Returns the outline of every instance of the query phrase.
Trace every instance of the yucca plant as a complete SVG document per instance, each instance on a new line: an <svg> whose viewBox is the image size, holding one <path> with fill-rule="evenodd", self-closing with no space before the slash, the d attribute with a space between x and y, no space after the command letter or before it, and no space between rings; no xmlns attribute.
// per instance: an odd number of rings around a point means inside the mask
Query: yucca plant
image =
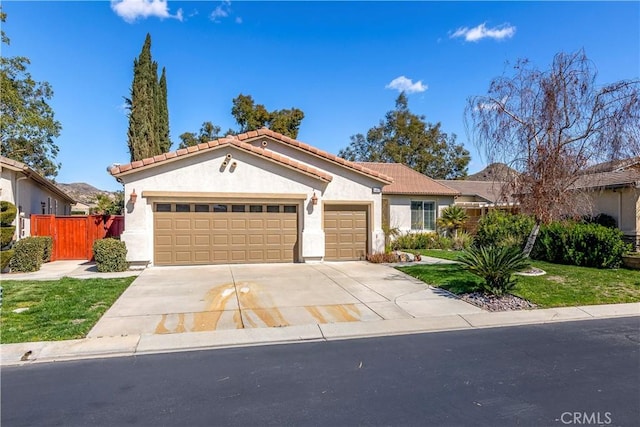
<svg viewBox="0 0 640 427"><path fill-rule="evenodd" d="M486 293L501 296L511 290L515 285L515 281L512 276L513 273L526 269L530 266L529 260L518 247L506 247L486 246L488 247L472 248L466 250L456 259L461 263L466 266L469 271L485 280L482 290Z"/></svg>

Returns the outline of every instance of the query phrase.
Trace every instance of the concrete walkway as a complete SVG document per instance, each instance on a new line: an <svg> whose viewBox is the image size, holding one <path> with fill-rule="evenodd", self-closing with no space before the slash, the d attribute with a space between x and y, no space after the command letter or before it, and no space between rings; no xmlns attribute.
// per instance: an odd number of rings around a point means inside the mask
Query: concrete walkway
<svg viewBox="0 0 640 427"><path fill-rule="evenodd" d="M136 276L140 274L142 270L128 270L123 272L105 273L98 272L94 262L83 260L65 260L46 263L42 265L39 271L27 273L6 273L0 275L1 280L56 280L65 277L80 278L84 279L91 278L112 278Z"/></svg>

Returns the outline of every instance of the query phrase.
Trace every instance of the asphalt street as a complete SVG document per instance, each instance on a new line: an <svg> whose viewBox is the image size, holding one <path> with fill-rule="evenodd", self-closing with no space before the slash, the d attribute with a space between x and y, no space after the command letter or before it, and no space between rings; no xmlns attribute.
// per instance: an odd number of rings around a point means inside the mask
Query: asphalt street
<svg viewBox="0 0 640 427"><path fill-rule="evenodd" d="M63 425L68 426L216 426L309 425L332 426L370 425L529 426L595 425L636 426L640 423L640 317L625 318L351 340L225 349L29 365L1 369L1 426Z"/></svg>

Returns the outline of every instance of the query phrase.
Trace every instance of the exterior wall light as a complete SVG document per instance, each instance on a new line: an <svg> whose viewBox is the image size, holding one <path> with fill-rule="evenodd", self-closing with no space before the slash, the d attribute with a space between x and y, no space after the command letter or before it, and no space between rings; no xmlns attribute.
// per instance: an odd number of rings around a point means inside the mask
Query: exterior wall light
<svg viewBox="0 0 640 427"><path fill-rule="evenodd" d="M311 199L313 205L317 205L318 201L318 199L316 195L315 191L314 191L312 196Z"/></svg>
<svg viewBox="0 0 640 427"><path fill-rule="evenodd" d="M129 200L131 204L135 204L137 199L137 195L135 191L135 189L134 188L131 194L130 193L130 198Z"/></svg>

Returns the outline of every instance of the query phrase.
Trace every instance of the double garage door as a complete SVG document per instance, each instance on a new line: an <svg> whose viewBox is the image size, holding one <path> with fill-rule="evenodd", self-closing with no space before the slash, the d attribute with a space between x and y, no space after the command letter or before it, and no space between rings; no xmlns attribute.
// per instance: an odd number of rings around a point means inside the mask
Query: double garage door
<svg viewBox="0 0 640 427"><path fill-rule="evenodd" d="M298 205L288 204L239 203L154 203L154 264L159 265L177 265L296 262L299 251ZM367 246L367 206L325 205L324 210L325 260L360 260L365 258Z"/></svg>
<svg viewBox="0 0 640 427"><path fill-rule="evenodd" d="M294 262L297 253L298 231L298 220L297 205L276 204L208 203L156 203L154 207L154 256L156 265L177 265Z"/></svg>

